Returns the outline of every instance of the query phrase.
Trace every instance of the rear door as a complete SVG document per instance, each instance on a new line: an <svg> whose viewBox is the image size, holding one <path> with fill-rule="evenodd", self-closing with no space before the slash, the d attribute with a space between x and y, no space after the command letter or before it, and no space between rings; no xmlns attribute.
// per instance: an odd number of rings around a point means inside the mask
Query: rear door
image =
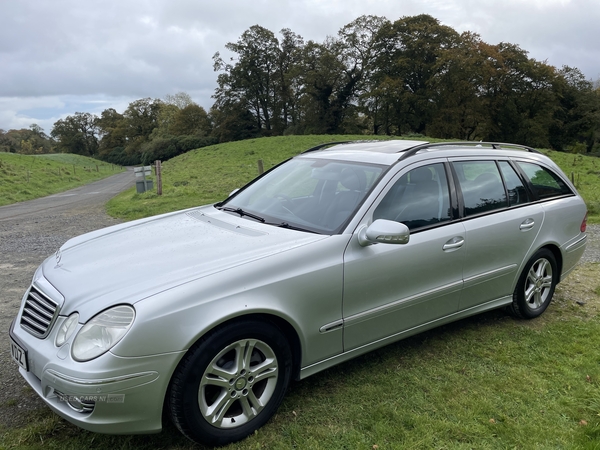
<svg viewBox="0 0 600 450"><path fill-rule="evenodd" d="M544 221L544 211L541 205L531 203L530 195L523 182L508 160L476 159L453 159L452 164L459 191L462 195L461 200L466 236L464 268L464 285L460 305L461 310L511 295L523 261L527 257Z"/></svg>

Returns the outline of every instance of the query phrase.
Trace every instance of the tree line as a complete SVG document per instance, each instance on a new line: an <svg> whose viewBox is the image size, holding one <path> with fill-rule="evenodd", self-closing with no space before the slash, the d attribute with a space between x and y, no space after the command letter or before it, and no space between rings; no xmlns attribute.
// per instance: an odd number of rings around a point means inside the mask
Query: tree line
<svg viewBox="0 0 600 450"><path fill-rule="evenodd" d="M213 56L214 70L218 73L213 105L207 113L184 92L161 99L145 98L132 102L122 114L108 108L98 117L89 113L77 113L56 122L48 138L55 150L94 156L114 163L130 164L168 158L192 149L215 143L265 136L292 134L350 134L404 136L424 135L437 138L512 142L538 147L589 152L600 152L600 87L590 81L576 68L564 66L560 69L528 57L527 51L511 43L488 44L473 32L459 33L428 15L403 17L393 22L378 16L362 16L341 28L336 36L326 38L323 42L307 41L287 28L278 34L258 25L250 27L236 41L226 44L227 58L218 52ZM0 150L8 133L0 133Z"/></svg>

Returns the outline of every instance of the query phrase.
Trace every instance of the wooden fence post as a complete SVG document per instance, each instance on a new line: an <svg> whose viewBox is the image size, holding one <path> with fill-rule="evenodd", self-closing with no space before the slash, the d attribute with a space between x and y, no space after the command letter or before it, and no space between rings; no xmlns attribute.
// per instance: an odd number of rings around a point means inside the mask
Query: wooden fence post
<svg viewBox="0 0 600 450"><path fill-rule="evenodd" d="M155 169L157 180L157 195L162 195L162 178L161 161L156 159L155 164Z"/></svg>

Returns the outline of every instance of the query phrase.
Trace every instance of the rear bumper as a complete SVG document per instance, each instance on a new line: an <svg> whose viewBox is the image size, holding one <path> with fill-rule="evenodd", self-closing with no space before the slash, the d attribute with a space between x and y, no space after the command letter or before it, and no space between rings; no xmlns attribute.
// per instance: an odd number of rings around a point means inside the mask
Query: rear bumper
<svg viewBox="0 0 600 450"><path fill-rule="evenodd" d="M575 242L568 243L564 248L563 253L563 263L561 277L562 281L576 266L583 254L585 250L587 243L587 235L583 234L573 241Z"/></svg>

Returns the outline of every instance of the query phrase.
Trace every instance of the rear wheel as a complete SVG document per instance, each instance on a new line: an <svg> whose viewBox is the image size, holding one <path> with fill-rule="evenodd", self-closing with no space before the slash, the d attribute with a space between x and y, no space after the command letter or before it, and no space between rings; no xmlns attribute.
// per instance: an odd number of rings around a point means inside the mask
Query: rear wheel
<svg viewBox="0 0 600 450"><path fill-rule="evenodd" d="M246 321L228 324L212 333L195 345L182 360L173 377L169 394L169 407L172 419L181 432L194 441L211 445L224 445L244 438L266 423L280 405L291 377L291 355L288 344L283 334L272 324L260 321Z"/></svg>
<svg viewBox="0 0 600 450"><path fill-rule="evenodd" d="M512 313L519 317L528 319L537 317L543 313L551 302L558 278L557 263L554 255L549 249L540 249L531 258L526 265L520 277L514 292L512 305L509 308Z"/></svg>

